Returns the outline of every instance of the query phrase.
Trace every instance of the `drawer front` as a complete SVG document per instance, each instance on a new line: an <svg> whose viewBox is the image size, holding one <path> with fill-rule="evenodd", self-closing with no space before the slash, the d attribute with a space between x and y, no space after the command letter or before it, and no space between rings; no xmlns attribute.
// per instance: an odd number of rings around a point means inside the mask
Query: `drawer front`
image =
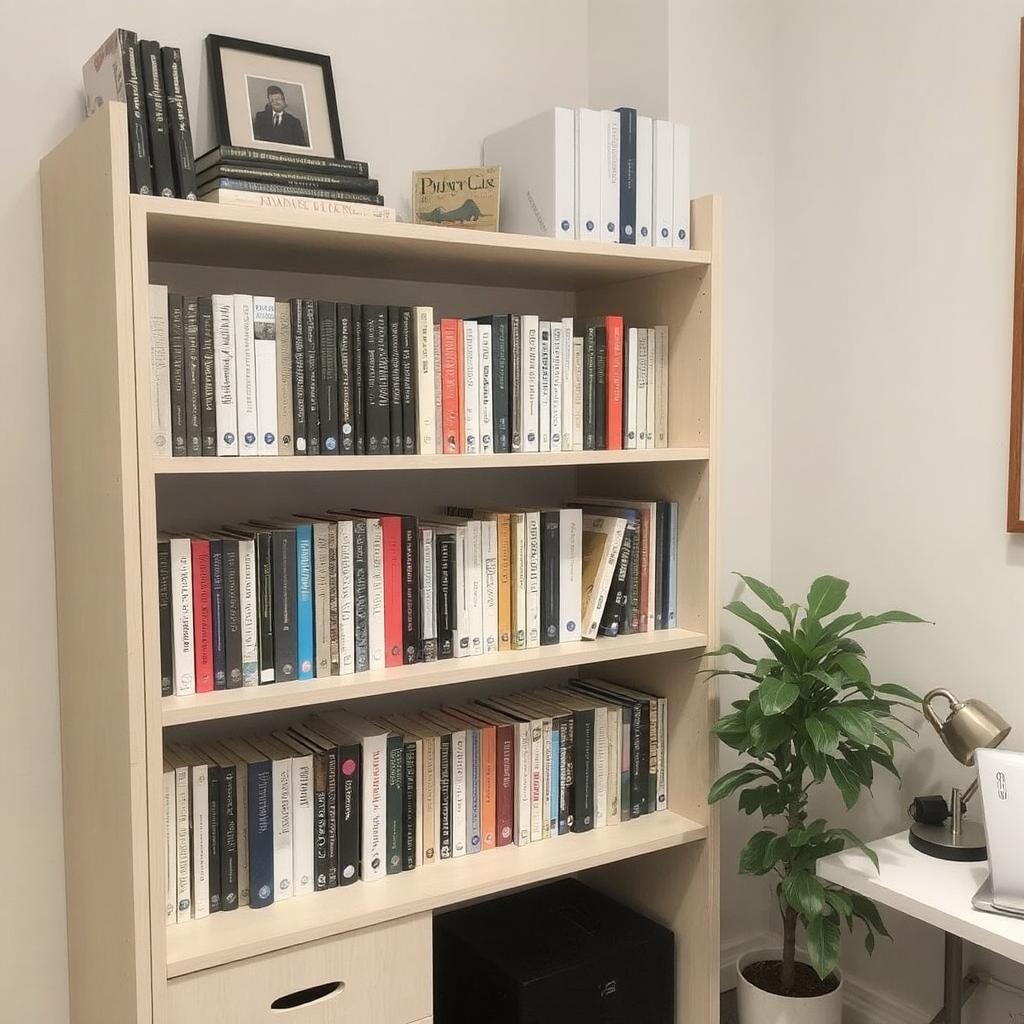
<svg viewBox="0 0 1024 1024"><path fill-rule="evenodd" d="M432 1002L431 947L431 915L425 914L271 953L169 980L168 987L168 1024L412 1024L431 1020Z"/></svg>

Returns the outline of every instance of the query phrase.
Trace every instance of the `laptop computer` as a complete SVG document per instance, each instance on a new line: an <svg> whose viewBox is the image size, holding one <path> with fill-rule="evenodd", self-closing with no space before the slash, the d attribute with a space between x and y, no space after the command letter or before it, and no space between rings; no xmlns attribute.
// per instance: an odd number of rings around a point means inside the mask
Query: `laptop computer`
<svg viewBox="0 0 1024 1024"><path fill-rule="evenodd" d="M1024 918L1024 859L1020 855L1021 841L1024 837L1024 753L980 748L975 754L984 811L990 874L972 899L972 905L978 910Z"/></svg>

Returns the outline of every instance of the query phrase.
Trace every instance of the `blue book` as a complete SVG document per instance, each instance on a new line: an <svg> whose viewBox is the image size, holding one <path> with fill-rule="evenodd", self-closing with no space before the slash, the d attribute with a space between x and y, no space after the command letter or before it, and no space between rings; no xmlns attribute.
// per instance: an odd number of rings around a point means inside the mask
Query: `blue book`
<svg viewBox="0 0 1024 1024"><path fill-rule="evenodd" d="M295 525L296 547L297 649L298 679L312 679L315 675L314 583L312 525L307 523Z"/></svg>
<svg viewBox="0 0 1024 1024"><path fill-rule="evenodd" d="M620 116L620 129L619 133L620 151L619 180L620 193L619 212L619 243L636 244L637 196L637 112L635 108L621 107L616 109Z"/></svg>
<svg viewBox="0 0 1024 1024"><path fill-rule="evenodd" d="M211 539L210 546L213 668L214 666L214 690L224 690L227 684L226 663L226 639L224 609L224 571L223 540Z"/></svg>
<svg viewBox="0 0 1024 1024"><path fill-rule="evenodd" d="M248 830L249 878L249 907L260 908L273 904L275 891L274 872L274 823L271 761L251 744L242 739L226 739L221 745L247 765Z"/></svg>
<svg viewBox="0 0 1024 1024"><path fill-rule="evenodd" d="M467 854L473 854L482 851L481 798L480 786L481 774L481 754L480 731L475 728L466 728L467 750L468 812L467 827Z"/></svg>
<svg viewBox="0 0 1024 1024"><path fill-rule="evenodd" d="M550 820L550 831L552 836L559 834L560 777L560 730L554 721L551 733L550 801L551 805Z"/></svg>
<svg viewBox="0 0 1024 1024"><path fill-rule="evenodd" d="M677 624L677 592L678 560L678 502L668 502L668 524L667 537L668 541L667 584L667 603L665 628L675 628Z"/></svg>

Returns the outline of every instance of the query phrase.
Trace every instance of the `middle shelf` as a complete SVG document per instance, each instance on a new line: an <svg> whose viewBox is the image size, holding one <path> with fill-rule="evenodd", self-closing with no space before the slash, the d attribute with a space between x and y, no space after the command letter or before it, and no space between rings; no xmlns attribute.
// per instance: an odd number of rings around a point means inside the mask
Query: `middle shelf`
<svg viewBox="0 0 1024 1024"><path fill-rule="evenodd" d="M163 726L168 727L309 706L380 695L399 691L406 692L427 688L578 666L705 647L709 641L705 634L681 628L676 628L622 636L539 647L530 649L416 664L344 676L336 676L163 698L161 704Z"/></svg>

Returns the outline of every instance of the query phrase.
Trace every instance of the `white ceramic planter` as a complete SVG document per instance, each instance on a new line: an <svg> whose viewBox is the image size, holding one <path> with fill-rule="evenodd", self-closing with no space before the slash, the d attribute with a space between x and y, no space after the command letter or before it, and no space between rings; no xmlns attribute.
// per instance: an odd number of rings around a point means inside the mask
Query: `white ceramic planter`
<svg viewBox="0 0 1024 1024"><path fill-rule="evenodd" d="M749 953L739 958L737 990L739 1018L740 1024L842 1024L842 976L837 969L836 974L840 983L835 990L823 996L800 998L776 995L758 988L746 980L743 974L744 968L751 963L766 960L781 959L780 949L764 949Z"/></svg>

